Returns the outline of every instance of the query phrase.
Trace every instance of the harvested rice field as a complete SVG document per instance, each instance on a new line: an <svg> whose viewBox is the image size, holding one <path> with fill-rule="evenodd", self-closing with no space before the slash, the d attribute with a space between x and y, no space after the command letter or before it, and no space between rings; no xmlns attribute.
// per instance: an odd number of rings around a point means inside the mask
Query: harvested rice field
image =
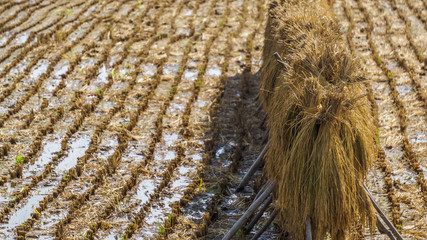
<svg viewBox="0 0 427 240"><path fill-rule="evenodd" d="M0 239L221 239L252 202L261 186L262 171L258 171L252 181L239 194L234 191L266 143L265 113L261 109L258 98L265 30L269 5L267 0L88 0L0 0ZM369 81L366 86L377 131L380 148L366 183L381 208L405 239L427 239L427 0L334 0L332 7L348 49L360 60ZM251 231L238 231L234 239L250 239L267 220L272 211L271 206ZM259 239L287 239L280 231L278 222L273 222ZM358 228L358 239L388 239L386 235Z"/></svg>

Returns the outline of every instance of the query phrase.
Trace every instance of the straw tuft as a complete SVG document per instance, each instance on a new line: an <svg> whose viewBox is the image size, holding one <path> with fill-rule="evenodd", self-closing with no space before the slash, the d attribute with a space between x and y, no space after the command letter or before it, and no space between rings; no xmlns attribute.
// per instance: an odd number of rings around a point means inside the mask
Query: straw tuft
<svg viewBox="0 0 427 240"><path fill-rule="evenodd" d="M352 234L351 230L358 222L373 229L374 214L370 201L363 188L362 183L371 165L374 154L374 143L375 131L363 83L364 79L360 66L348 52L344 46L339 29L326 2L320 0L294 1L273 1L270 7L270 11L265 38L263 76L260 88L260 99L268 115L269 139L269 148L266 154L266 162L265 171L268 178L276 182L276 196L283 226L294 239L305 239L305 224L307 216L312 217L313 239L322 239L328 234L334 239L344 239ZM273 56L277 52L281 60Z"/></svg>

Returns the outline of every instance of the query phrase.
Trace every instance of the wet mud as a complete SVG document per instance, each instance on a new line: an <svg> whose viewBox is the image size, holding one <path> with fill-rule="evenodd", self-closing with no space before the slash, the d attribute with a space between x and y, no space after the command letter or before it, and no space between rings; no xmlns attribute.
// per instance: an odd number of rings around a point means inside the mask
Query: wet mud
<svg viewBox="0 0 427 240"><path fill-rule="evenodd" d="M125 0L55 1L45 0L23 1L0 1L0 237L4 239L220 239L247 208L258 191L262 172L258 171L254 180L241 193L235 194L235 188L265 144L264 114L257 101L268 1L232 0L169 0L153 1ZM376 200L406 239L427 239L427 186L426 51L427 31L426 0L335 0L332 6L350 50L365 63L367 76L371 80L367 85L373 116L377 121L380 150L367 182ZM235 239L247 239L260 229L273 210L269 208L251 232L238 232ZM266 240L283 238L274 222L261 238ZM361 237L368 239L386 239L378 233L371 236L361 228Z"/></svg>

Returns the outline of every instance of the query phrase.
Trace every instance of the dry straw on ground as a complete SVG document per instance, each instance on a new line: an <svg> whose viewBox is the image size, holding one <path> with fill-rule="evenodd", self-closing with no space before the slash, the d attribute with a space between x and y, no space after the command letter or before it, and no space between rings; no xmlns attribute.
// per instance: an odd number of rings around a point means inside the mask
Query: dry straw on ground
<svg viewBox="0 0 427 240"><path fill-rule="evenodd" d="M271 3L265 41L263 73L260 94L260 98L268 115L269 139L270 146L266 156L266 173L269 179L277 182L276 193L277 203L284 229L295 239L305 239L305 225L307 216L312 217L313 239L321 239L328 234L334 239L344 239L355 233L353 229L360 224L373 228L374 212L362 184L370 166L374 155L375 131L371 117L370 108L363 85L364 78L359 64L347 51L342 42L338 26L333 17L327 2L319 0L299 1L284 1ZM272 57L275 52L279 54L277 58Z"/></svg>

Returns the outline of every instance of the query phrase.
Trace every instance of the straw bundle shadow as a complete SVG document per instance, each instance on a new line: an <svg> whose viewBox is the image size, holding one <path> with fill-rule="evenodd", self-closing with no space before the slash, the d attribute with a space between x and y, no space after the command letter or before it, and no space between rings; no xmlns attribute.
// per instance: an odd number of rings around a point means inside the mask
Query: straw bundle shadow
<svg viewBox="0 0 427 240"><path fill-rule="evenodd" d="M269 148L265 157L266 161L265 170L267 177L276 183L275 195L283 226L293 239L305 239L305 227L307 216L312 218L313 239L322 239L328 234L334 239L344 239L352 234L351 228L358 222L373 229L375 222L374 210L364 190L362 183L370 167L374 154L374 145L375 129L371 118L370 107L363 85L364 79L360 64L346 51L337 25L332 16L327 2L318 0L298 1L293 0L287 1L274 1L271 6L263 55L264 59L263 74L260 90L260 98L268 116L267 124L269 128ZM276 59L272 55L277 52Z"/></svg>

